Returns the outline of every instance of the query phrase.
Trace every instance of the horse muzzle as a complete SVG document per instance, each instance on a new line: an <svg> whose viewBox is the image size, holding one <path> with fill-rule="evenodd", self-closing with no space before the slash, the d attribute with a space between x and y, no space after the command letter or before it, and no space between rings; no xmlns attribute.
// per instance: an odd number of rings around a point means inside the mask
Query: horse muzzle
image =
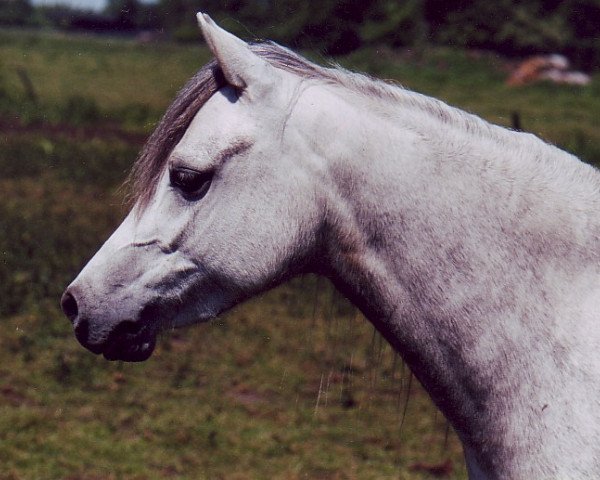
<svg viewBox="0 0 600 480"><path fill-rule="evenodd" d="M141 313L135 321L129 320L111 321L106 318L102 319L98 316L94 316L92 312L88 312L77 298L77 293L73 287L68 287L61 299L61 308L73 325L75 336L81 345L95 354L102 354L108 360L119 360L131 362L138 362L147 360L153 352L156 344L157 331L155 318L157 313L151 305L142 308Z"/></svg>

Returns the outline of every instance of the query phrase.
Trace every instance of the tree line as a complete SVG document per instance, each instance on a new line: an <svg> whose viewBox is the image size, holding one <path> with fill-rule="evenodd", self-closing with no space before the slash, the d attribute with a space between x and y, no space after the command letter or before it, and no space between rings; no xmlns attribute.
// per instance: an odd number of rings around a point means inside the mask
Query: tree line
<svg viewBox="0 0 600 480"><path fill-rule="evenodd" d="M268 38L292 47L319 50L328 55L344 54L366 45L388 45L394 48L438 44L492 50L510 56L554 52L566 54L581 67L595 70L600 64L600 0L498 0L491 2L480 0L322 0L317 4L301 0L160 0L153 4L142 3L138 0L109 0L106 10L101 13L83 12L60 6L33 8L28 0L4 0L0 5L0 24L23 25L48 25L56 28L130 32L144 30L158 30L179 41L196 41L199 37L194 15L197 10L206 11L230 30L247 38Z"/></svg>

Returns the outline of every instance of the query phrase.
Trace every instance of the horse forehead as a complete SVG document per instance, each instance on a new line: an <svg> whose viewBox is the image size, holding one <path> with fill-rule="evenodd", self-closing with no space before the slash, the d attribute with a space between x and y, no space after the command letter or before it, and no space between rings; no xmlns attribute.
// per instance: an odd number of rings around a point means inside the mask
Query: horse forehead
<svg viewBox="0 0 600 480"><path fill-rule="evenodd" d="M182 139L174 150L181 157L194 156L200 151L209 156L240 143L249 143L257 146L259 150L265 148L271 148L280 142L283 132L297 102L291 101L286 97L287 90L281 95L268 95L251 98L239 97L237 92L230 87L223 87L214 94L199 110L188 127ZM315 107L313 102L311 109Z"/></svg>
<svg viewBox="0 0 600 480"><path fill-rule="evenodd" d="M205 136L217 133L224 133L230 130L235 130L241 128L248 124L247 115L249 107L237 99L228 86L217 91L196 114L187 131L195 136Z"/></svg>
<svg viewBox="0 0 600 480"><path fill-rule="evenodd" d="M211 156L233 142L235 138L240 137L253 139L255 128L245 112L246 108L240 101L230 101L227 97L218 91L204 104L196 114L187 128L182 138L175 147L171 155L175 157L190 158L196 157L198 154Z"/></svg>

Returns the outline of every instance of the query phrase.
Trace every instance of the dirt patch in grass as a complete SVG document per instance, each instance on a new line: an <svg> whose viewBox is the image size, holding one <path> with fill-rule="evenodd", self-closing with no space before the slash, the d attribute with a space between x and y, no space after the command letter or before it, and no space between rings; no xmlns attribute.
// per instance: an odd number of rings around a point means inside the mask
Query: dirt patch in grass
<svg viewBox="0 0 600 480"><path fill-rule="evenodd" d="M83 141L94 139L109 140L114 139L134 145L142 145L145 141L148 135L141 133L129 132L116 125L105 124L90 126L76 126L64 123L62 124L52 124L39 122L29 123L24 123L18 118L11 119L0 116L0 135L6 135L33 134L51 137L63 137L70 140Z"/></svg>

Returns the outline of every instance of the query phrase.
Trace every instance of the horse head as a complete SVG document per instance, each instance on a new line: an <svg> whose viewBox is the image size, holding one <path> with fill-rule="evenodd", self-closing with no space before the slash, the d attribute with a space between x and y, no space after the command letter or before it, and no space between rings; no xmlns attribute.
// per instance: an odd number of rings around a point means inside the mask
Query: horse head
<svg viewBox="0 0 600 480"><path fill-rule="evenodd" d="M163 329L210 319L246 298L269 288L295 273L308 269L316 251L324 215L315 174L321 167L310 143L298 128L308 120L295 108L302 82L298 76L275 67L252 50L251 46L217 26L209 17L199 14L198 18L204 37L216 59L201 72L213 85L200 108L196 107L188 123L179 128L179 141L158 159L156 134L151 139L135 168L134 189L137 193L131 212L66 290L61 301L62 309L71 320L79 343L95 353L101 353L108 359L139 361L147 359L153 351L157 333ZM159 128L169 132L171 119L168 112Z"/></svg>

